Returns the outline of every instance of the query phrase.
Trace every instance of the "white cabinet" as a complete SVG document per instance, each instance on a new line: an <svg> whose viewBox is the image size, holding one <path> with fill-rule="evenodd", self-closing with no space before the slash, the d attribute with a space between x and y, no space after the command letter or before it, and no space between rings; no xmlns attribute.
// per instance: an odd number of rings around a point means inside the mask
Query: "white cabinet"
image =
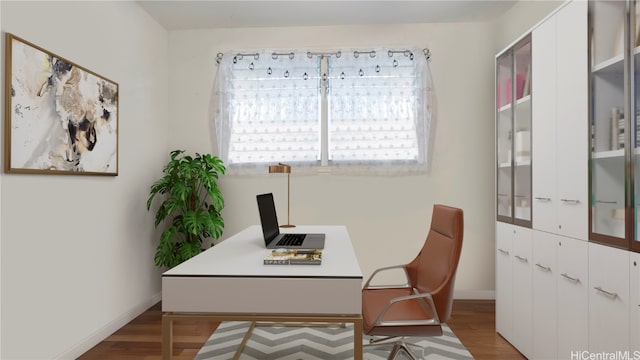
<svg viewBox="0 0 640 360"><path fill-rule="evenodd" d="M630 252L607 246L600 245L595 243L589 243L589 294L588 298L589 304L589 351L593 353L610 352L630 349L630 293L629 289L630 279L629 273L630 257Z"/></svg>
<svg viewBox="0 0 640 360"><path fill-rule="evenodd" d="M556 346L557 336L556 329L557 289L556 291L557 271L556 264L558 236L550 233L533 230L533 237L533 329L533 350L532 354L534 359L552 359L556 357Z"/></svg>
<svg viewBox="0 0 640 360"><path fill-rule="evenodd" d="M588 153L588 104L587 61L588 57L587 40L587 2L573 1L534 29L532 37L532 90L537 96L532 105L532 149L535 166L532 174L533 210L533 228L587 241L588 227L588 169L587 165Z"/></svg>
<svg viewBox="0 0 640 360"><path fill-rule="evenodd" d="M512 293L513 308L512 343L521 353L528 357L531 357L532 351L532 330L533 323L532 310L532 230L516 226L512 226L513 239L512 240L513 255L511 259L512 263L513 284Z"/></svg>
<svg viewBox="0 0 640 360"><path fill-rule="evenodd" d="M497 221L496 226L496 330L506 339L511 341L513 319L512 318L513 309L512 302L512 282L513 280L511 268L512 238L511 225Z"/></svg>
<svg viewBox="0 0 640 360"><path fill-rule="evenodd" d="M577 349L588 349L588 320L589 316L588 299L588 242L544 232L533 230L533 350L532 359L570 359L573 351Z"/></svg>
<svg viewBox="0 0 640 360"><path fill-rule="evenodd" d="M571 359L571 352L579 349L588 350L589 338L589 305L588 301L589 269L588 243L583 241L558 236L557 254L557 359Z"/></svg>
<svg viewBox="0 0 640 360"><path fill-rule="evenodd" d="M631 253L630 264L630 315L631 313L630 322L630 342L632 351L640 351L640 253Z"/></svg>
<svg viewBox="0 0 640 360"><path fill-rule="evenodd" d="M500 222L496 222L496 229L497 240L496 261L496 330L526 356L531 356L532 350L532 259L532 233L531 229L521 227Z"/></svg>

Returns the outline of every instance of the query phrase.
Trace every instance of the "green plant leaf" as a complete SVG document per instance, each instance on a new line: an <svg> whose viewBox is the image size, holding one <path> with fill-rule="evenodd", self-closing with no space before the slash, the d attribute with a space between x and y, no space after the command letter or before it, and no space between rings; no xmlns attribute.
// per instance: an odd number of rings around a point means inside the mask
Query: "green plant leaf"
<svg viewBox="0 0 640 360"><path fill-rule="evenodd" d="M208 214L205 222L206 230L207 234L213 238L217 239L222 235L224 227L224 221L222 217L217 214L218 213L213 212Z"/></svg>
<svg viewBox="0 0 640 360"><path fill-rule="evenodd" d="M202 220L202 213L203 213L202 209L198 209L194 210L187 210L183 215L183 219L182 223L187 233L194 235L201 233L204 227L204 223Z"/></svg>
<svg viewBox="0 0 640 360"><path fill-rule="evenodd" d="M170 228L165 230L162 234L155 254L154 261L157 266L167 266L171 267L175 266L175 256L177 252L177 247L174 238L176 233L175 228Z"/></svg>
<svg viewBox="0 0 640 360"><path fill-rule="evenodd" d="M195 241L191 242L186 242L182 243L179 250L179 254L182 262L189 259L194 256L198 255L201 251L201 245L199 241Z"/></svg>
<svg viewBox="0 0 640 360"><path fill-rule="evenodd" d="M224 199L220 190L217 186L214 186L214 187L210 189L208 195L211 200L214 207L217 212L221 212L224 207Z"/></svg>
<svg viewBox="0 0 640 360"><path fill-rule="evenodd" d="M190 186L186 183L181 181L175 181L171 190L170 194L181 202L184 203L188 198L192 190Z"/></svg>

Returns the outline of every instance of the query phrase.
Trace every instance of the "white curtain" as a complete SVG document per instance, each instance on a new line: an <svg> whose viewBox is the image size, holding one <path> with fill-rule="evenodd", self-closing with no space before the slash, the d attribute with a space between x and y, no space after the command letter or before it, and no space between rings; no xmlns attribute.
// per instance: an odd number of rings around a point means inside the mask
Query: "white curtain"
<svg viewBox="0 0 640 360"><path fill-rule="evenodd" d="M381 48L364 51L351 50L342 52L342 56L330 58L329 74L330 84L328 113L329 117L329 163L341 169L348 167L353 172L402 174L428 171L429 161L429 143L431 119L430 102L432 91L431 78L427 60L422 50L414 49L403 51Z"/></svg>
<svg viewBox="0 0 640 360"><path fill-rule="evenodd" d="M215 105L213 109L219 155L231 172L262 172L268 165L283 162L299 167L320 164L320 72L319 59L314 56L310 57L304 52L279 53L271 51L240 52L247 55L225 55L220 62L214 86L213 95Z"/></svg>
<svg viewBox="0 0 640 360"><path fill-rule="evenodd" d="M326 56L313 55L306 51L280 52L275 51L235 52L224 55L219 64L213 91L211 113L214 122L219 155L232 173L264 173L267 166L281 162L291 164L296 173L321 167L335 173L360 174L398 174L428 172L430 154L429 148L434 98L428 62L421 49L401 50L379 48L371 50L342 50ZM320 72L324 65L327 69L325 75Z"/></svg>

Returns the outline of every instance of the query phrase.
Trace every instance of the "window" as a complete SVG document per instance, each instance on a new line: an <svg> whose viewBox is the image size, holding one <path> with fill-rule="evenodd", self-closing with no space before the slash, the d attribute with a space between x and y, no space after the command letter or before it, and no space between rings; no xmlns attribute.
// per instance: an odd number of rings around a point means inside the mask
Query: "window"
<svg viewBox="0 0 640 360"><path fill-rule="evenodd" d="M430 117L428 93L431 89L427 59L419 51L378 49L369 51L343 51L331 53L292 52L288 53L268 52L244 53L223 57L220 61L214 89L215 124L219 154L230 171L260 169L274 163L283 162L305 168L365 169L369 172L382 170L395 172L426 171L428 162L428 146Z"/></svg>

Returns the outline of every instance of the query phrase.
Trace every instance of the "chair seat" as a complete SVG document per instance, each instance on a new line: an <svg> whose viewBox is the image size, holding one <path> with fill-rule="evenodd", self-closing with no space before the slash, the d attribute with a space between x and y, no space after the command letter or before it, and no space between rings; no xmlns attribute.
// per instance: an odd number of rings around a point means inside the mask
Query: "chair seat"
<svg viewBox="0 0 640 360"><path fill-rule="evenodd" d="M403 296L413 295L412 289L406 288L396 288L374 289L363 289L362 300L363 323L364 333L368 335L383 336L437 336L442 335L442 329L440 325L414 325L408 326L404 325L392 326L376 326L375 323L379 315L391 299ZM433 318L423 303L418 300L407 300L395 303L388 309L383 319L385 321L405 321L428 320Z"/></svg>

